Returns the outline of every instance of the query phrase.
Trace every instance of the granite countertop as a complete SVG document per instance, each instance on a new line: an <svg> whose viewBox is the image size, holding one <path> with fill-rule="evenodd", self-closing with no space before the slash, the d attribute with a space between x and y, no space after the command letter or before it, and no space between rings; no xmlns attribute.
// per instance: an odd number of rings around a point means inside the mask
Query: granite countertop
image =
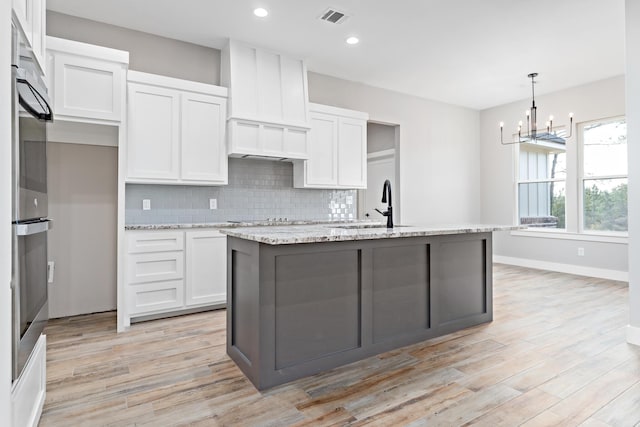
<svg viewBox="0 0 640 427"><path fill-rule="evenodd" d="M273 245L309 243L364 240L394 238L417 237L436 235L461 234L522 229L522 226L495 225L489 224L473 224L430 226L397 226L389 231L384 224L369 223L365 224L338 225L326 224L268 227L254 227L222 229L221 233L234 237Z"/></svg>
<svg viewBox="0 0 640 427"><path fill-rule="evenodd" d="M232 221L220 222L198 223L178 223L156 224L129 224L125 225L125 231L144 230L160 230L214 228L229 228L252 227L266 227L270 228L274 226L285 226L316 225L325 224L323 225L338 224L365 224L378 223L371 220L299 220L273 221L265 220L263 221Z"/></svg>

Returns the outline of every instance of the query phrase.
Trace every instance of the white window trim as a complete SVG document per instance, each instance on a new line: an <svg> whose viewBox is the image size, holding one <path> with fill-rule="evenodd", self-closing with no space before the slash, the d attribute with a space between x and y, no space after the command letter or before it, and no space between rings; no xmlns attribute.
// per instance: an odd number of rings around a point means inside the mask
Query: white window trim
<svg viewBox="0 0 640 427"><path fill-rule="evenodd" d="M541 183L552 182L560 182L565 184L565 189L567 192L566 199L569 199L568 183L570 179L569 171L567 171L565 178L561 178L529 180L520 180L520 144L514 144L512 152L514 177L513 182L513 194L515 194L514 203L514 224L520 224L519 201L519 184ZM565 229L550 229L531 227L532 228L527 228L523 231L511 231L511 235L519 235L514 233L518 233L528 232L536 234L541 233L542 237L547 233L551 234L547 237L554 238L560 238L556 236L560 233L567 233L569 226L569 219L566 214L568 201L565 199ZM568 165L569 161L569 156L567 153L567 169L569 169Z"/></svg>
<svg viewBox="0 0 640 427"><path fill-rule="evenodd" d="M573 137L567 140L567 171L565 179L559 179L520 181L519 164L520 144L514 144L512 152L513 168L514 219L514 224L520 224L519 211L519 184L533 182L565 182L566 195L565 202L565 229L527 228L523 230L514 230L509 233L514 236L557 239L624 244L628 244L628 233L614 232L606 232L584 231L583 226L583 204L582 183L584 178L583 174L582 141L581 131L588 123L607 121L613 121L625 118L624 114L599 119L576 123L576 131ZM619 176L614 177L628 178L628 175ZM570 145L570 140L576 143ZM597 177L588 177L592 179Z"/></svg>
<svg viewBox="0 0 640 427"><path fill-rule="evenodd" d="M587 121L576 124L577 136L577 140L578 172L576 181L578 200L578 227L579 233L588 234L600 234L614 236L621 235L628 236L628 232L624 233L620 232L594 232L589 230L585 231L584 226L584 180L611 179L615 179L628 178L628 174L626 175L595 176L585 177L584 172L584 144L583 135L585 126L594 123L609 123L618 121L627 117L622 115L605 118Z"/></svg>
<svg viewBox="0 0 640 427"><path fill-rule="evenodd" d="M621 244L628 244L628 236L625 234L614 235L609 233L605 234L592 234L568 232L563 229L541 229L532 228L528 229L511 231L510 234L514 236L557 239L568 240L598 242Z"/></svg>

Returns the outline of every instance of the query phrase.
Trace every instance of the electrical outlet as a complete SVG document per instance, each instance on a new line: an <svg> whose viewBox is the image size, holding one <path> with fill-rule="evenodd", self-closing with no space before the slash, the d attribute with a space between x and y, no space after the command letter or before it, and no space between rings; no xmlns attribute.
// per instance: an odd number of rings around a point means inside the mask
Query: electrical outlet
<svg viewBox="0 0 640 427"><path fill-rule="evenodd" d="M583 247L579 247L577 253L578 256L584 256L585 252L584 254L584 249Z"/></svg>
<svg viewBox="0 0 640 427"><path fill-rule="evenodd" d="M142 209L145 210L151 210L151 203L150 199L143 199L142 202Z"/></svg>
<svg viewBox="0 0 640 427"><path fill-rule="evenodd" d="M55 262L53 261L49 261L47 264L47 283L53 283L54 279L55 267Z"/></svg>
<svg viewBox="0 0 640 427"><path fill-rule="evenodd" d="M217 209L217 199L212 199L214 198L210 199L209 200L209 208L210 210L214 210Z"/></svg>

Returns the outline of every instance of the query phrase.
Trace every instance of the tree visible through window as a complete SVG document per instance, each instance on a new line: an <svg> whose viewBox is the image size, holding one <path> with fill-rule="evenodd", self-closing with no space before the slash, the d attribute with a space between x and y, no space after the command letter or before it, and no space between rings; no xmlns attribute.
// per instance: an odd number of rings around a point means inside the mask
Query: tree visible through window
<svg viewBox="0 0 640 427"><path fill-rule="evenodd" d="M584 231L603 231L624 232L628 231L627 196L628 179L626 122L624 118L618 118L613 120L592 122L582 126L582 172L581 181L583 216L582 227Z"/></svg>

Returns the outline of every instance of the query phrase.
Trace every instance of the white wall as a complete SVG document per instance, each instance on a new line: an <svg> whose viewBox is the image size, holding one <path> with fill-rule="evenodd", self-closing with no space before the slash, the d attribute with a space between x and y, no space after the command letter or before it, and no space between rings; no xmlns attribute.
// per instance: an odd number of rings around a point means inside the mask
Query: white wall
<svg viewBox="0 0 640 427"><path fill-rule="evenodd" d="M629 167L629 273L629 292L630 298L629 307L630 317L627 337L629 342L640 345L640 57L637 53L640 49L640 3L636 0L626 0L626 88Z"/></svg>
<svg viewBox="0 0 640 427"><path fill-rule="evenodd" d="M10 287L11 273L11 192L10 188L11 174L11 109L10 105L11 95L10 77L11 7L9 1L0 1L0 425L6 426L10 425L11 409L10 400L11 378L11 291Z"/></svg>
<svg viewBox="0 0 640 427"><path fill-rule="evenodd" d="M516 212L514 174L513 146L500 145L499 122L504 121L506 135L511 128L515 129L519 120L524 120L524 111L530 108L531 98L480 112L480 130L482 193L482 222L509 224L515 223ZM615 243L518 236L505 232L494 234L494 253L498 256L538 261L542 263L555 263L583 267L582 272L586 269L623 279L628 268L626 243ZM573 112L576 123L625 114L625 84L624 75L545 95L536 96L539 122L553 113L558 125L562 125L569 112ZM576 148L576 129L567 146L568 168L577 166L571 161ZM584 247L584 256L577 256L577 247ZM539 87L544 83L541 74ZM567 191L578 191L567 186Z"/></svg>
<svg viewBox="0 0 640 427"><path fill-rule="evenodd" d="M402 94L332 77L309 72L309 97L312 102L368 112L371 121L400 125L400 136L399 153L401 218L395 218L395 223L414 224L433 224L477 222L480 218L480 175L478 134L479 128L479 113L473 110ZM392 183L394 190L398 190L398 183Z"/></svg>

